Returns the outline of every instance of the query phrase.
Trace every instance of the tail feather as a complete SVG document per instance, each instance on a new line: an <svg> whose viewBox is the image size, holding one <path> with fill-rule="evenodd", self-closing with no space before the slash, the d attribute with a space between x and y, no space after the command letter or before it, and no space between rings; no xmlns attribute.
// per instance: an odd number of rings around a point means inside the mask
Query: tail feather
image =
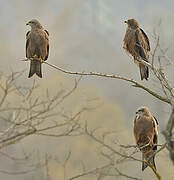
<svg viewBox="0 0 174 180"><path fill-rule="evenodd" d="M148 80L149 74L149 68L146 66L142 64L139 64L140 71L141 79L141 80L145 79Z"/></svg>
<svg viewBox="0 0 174 180"><path fill-rule="evenodd" d="M154 154L151 158L150 156L150 159L146 157L146 156L142 154L142 159L143 161L146 160L150 163L152 164L156 171L155 159L155 157ZM144 169L148 167L148 164L146 162L142 162L142 171L144 171Z"/></svg>
<svg viewBox="0 0 174 180"><path fill-rule="evenodd" d="M42 73L41 66L41 62L40 61L36 63L35 70L36 75L40 77L41 79L42 77Z"/></svg>
<svg viewBox="0 0 174 180"><path fill-rule="evenodd" d="M29 79L31 77L36 73L36 75L40 77L41 79L42 77L41 62L37 60L33 60L30 62L30 66L29 77L28 75Z"/></svg>

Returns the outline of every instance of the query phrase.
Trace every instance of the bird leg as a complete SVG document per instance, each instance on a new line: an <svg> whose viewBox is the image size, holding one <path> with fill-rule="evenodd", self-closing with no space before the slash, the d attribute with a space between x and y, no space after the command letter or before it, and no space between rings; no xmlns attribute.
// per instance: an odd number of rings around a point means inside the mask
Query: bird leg
<svg viewBox="0 0 174 180"><path fill-rule="evenodd" d="M39 57L35 54L35 55L31 57L33 58L37 58Z"/></svg>
<svg viewBox="0 0 174 180"><path fill-rule="evenodd" d="M42 63L43 63L43 60L40 56L38 60Z"/></svg>
<svg viewBox="0 0 174 180"><path fill-rule="evenodd" d="M43 63L43 61L40 55L39 59L38 57L35 53L35 55L31 57L34 59L36 59L42 63Z"/></svg>
<svg viewBox="0 0 174 180"><path fill-rule="evenodd" d="M136 56L133 56L134 62L136 65L139 65L139 61Z"/></svg>
<svg viewBox="0 0 174 180"><path fill-rule="evenodd" d="M155 167L151 162L147 160L143 160L149 167L150 165L150 167L156 174L156 171Z"/></svg>

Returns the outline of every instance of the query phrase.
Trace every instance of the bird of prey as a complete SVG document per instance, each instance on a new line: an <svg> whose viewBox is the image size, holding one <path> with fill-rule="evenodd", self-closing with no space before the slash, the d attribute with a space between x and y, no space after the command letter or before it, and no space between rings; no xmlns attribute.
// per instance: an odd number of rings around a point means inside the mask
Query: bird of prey
<svg viewBox="0 0 174 180"><path fill-rule="evenodd" d="M142 159L143 161L146 160L148 163L142 161L142 172L148 165L150 162L152 166L153 165L154 169L156 169L155 161L154 160L155 156L154 154L156 150L157 152L158 134L158 122L156 118L152 116L148 108L146 107L142 107L138 109L136 113L137 115L134 121L134 134L137 146L138 146L142 153Z"/></svg>
<svg viewBox="0 0 174 180"><path fill-rule="evenodd" d="M49 37L48 39L49 34L47 30L44 30L42 26L38 20L34 19L25 24L31 26L31 30L27 32L26 37L26 57L29 58L33 58L33 60L31 60L30 65L29 78L33 76L35 74L41 78L42 78L42 73L41 66L42 62L47 60L49 53Z"/></svg>
<svg viewBox="0 0 174 180"><path fill-rule="evenodd" d="M144 31L140 28L138 22L134 19L130 19L124 22L128 25L124 39L124 43L123 47L127 52L133 56L134 60L135 63L139 66L140 70L141 80L145 79L148 80L149 75L149 71L148 67L142 64L139 60L143 60L147 62L148 62L149 57L150 45L149 40L147 36Z"/></svg>

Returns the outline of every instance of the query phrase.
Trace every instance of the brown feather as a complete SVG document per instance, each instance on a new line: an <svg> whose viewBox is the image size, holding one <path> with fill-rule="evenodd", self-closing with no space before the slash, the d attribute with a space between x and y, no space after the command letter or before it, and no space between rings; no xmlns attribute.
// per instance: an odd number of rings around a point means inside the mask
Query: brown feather
<svg viewBox="0 0 174 180"><path fill-rule="evenodd" d="M139 28L139 26L136 20L132 19L126 21L128 25L125 36L123 41L124 43L123 47L127 52L133 56L134 60L135 63L139 66L140 70L141 80L145 79L148 80L149 75L149 71L147 66L140 64L139 59L143 60L148 62L149 57L150 45L149 40L147 36L143 30Z"/></svg>
<svg viewBox="0 0 174 180"><path fill-rule="evenodd" d="M156 120L154 119L147 107L143 107L139 109L138 112L141 112L141 109L143 113L137 113L140 114L135 118L134 125L134 134L136 142L142 153L143 161L144 159L146 160L154 166L155 169L156 167L154 159L154 153L157 149L156 143L157 145L158 141L158 132ZM147 163L143 162L142 165L142 170L143 170L148 166Z"/></svg>
<svg viewBox="0 0 174 180"><path fill-rule="evenodd" d="M49 35L48 31L44 30L41 25L37 20L32 20L36 23L35 27L32 23L31 28L32 26L31 31L28 32L26 36L27 41L26 42L26 56L27 58L31 58L35 55L38 57L36 58L40 58L45 61L46 60L47 60L49 53L49 39L48 35ZM39 77L42 77L41 66L41 65L40 61L33 60L35 61L33 62L31 62L30 69L29 77L36 73Z"/></svg>

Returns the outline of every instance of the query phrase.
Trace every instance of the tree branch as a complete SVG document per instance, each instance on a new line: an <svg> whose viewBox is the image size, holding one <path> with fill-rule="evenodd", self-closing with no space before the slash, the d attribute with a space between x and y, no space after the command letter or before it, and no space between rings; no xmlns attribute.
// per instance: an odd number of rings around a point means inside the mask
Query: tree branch
<svg viewBox="0 0 174 180"><path fill-rule="evenodd" d="M85 76L94 76L108 78L114 79L118 79L123 80L128 82L133 83L133 87L137 87L142 89L144 90L153 96L160 100L169 104L171 104L171 103L170 99L167 98L162 96L148 88L144 86L136 81L132 79L127 78L115 75L103 74L105 73L91 72L87 73L83 72L74 72L66 70L63 69L55 65L53 65L45 61L43 63L48 65L49 66L62 72L66 74L76 75ZM34 59L32 58L28 59L24 59L23 61L28 61L28 60L32 61ZM153 67L148 63L144 63L146 64L151 67Z"/></svg>

